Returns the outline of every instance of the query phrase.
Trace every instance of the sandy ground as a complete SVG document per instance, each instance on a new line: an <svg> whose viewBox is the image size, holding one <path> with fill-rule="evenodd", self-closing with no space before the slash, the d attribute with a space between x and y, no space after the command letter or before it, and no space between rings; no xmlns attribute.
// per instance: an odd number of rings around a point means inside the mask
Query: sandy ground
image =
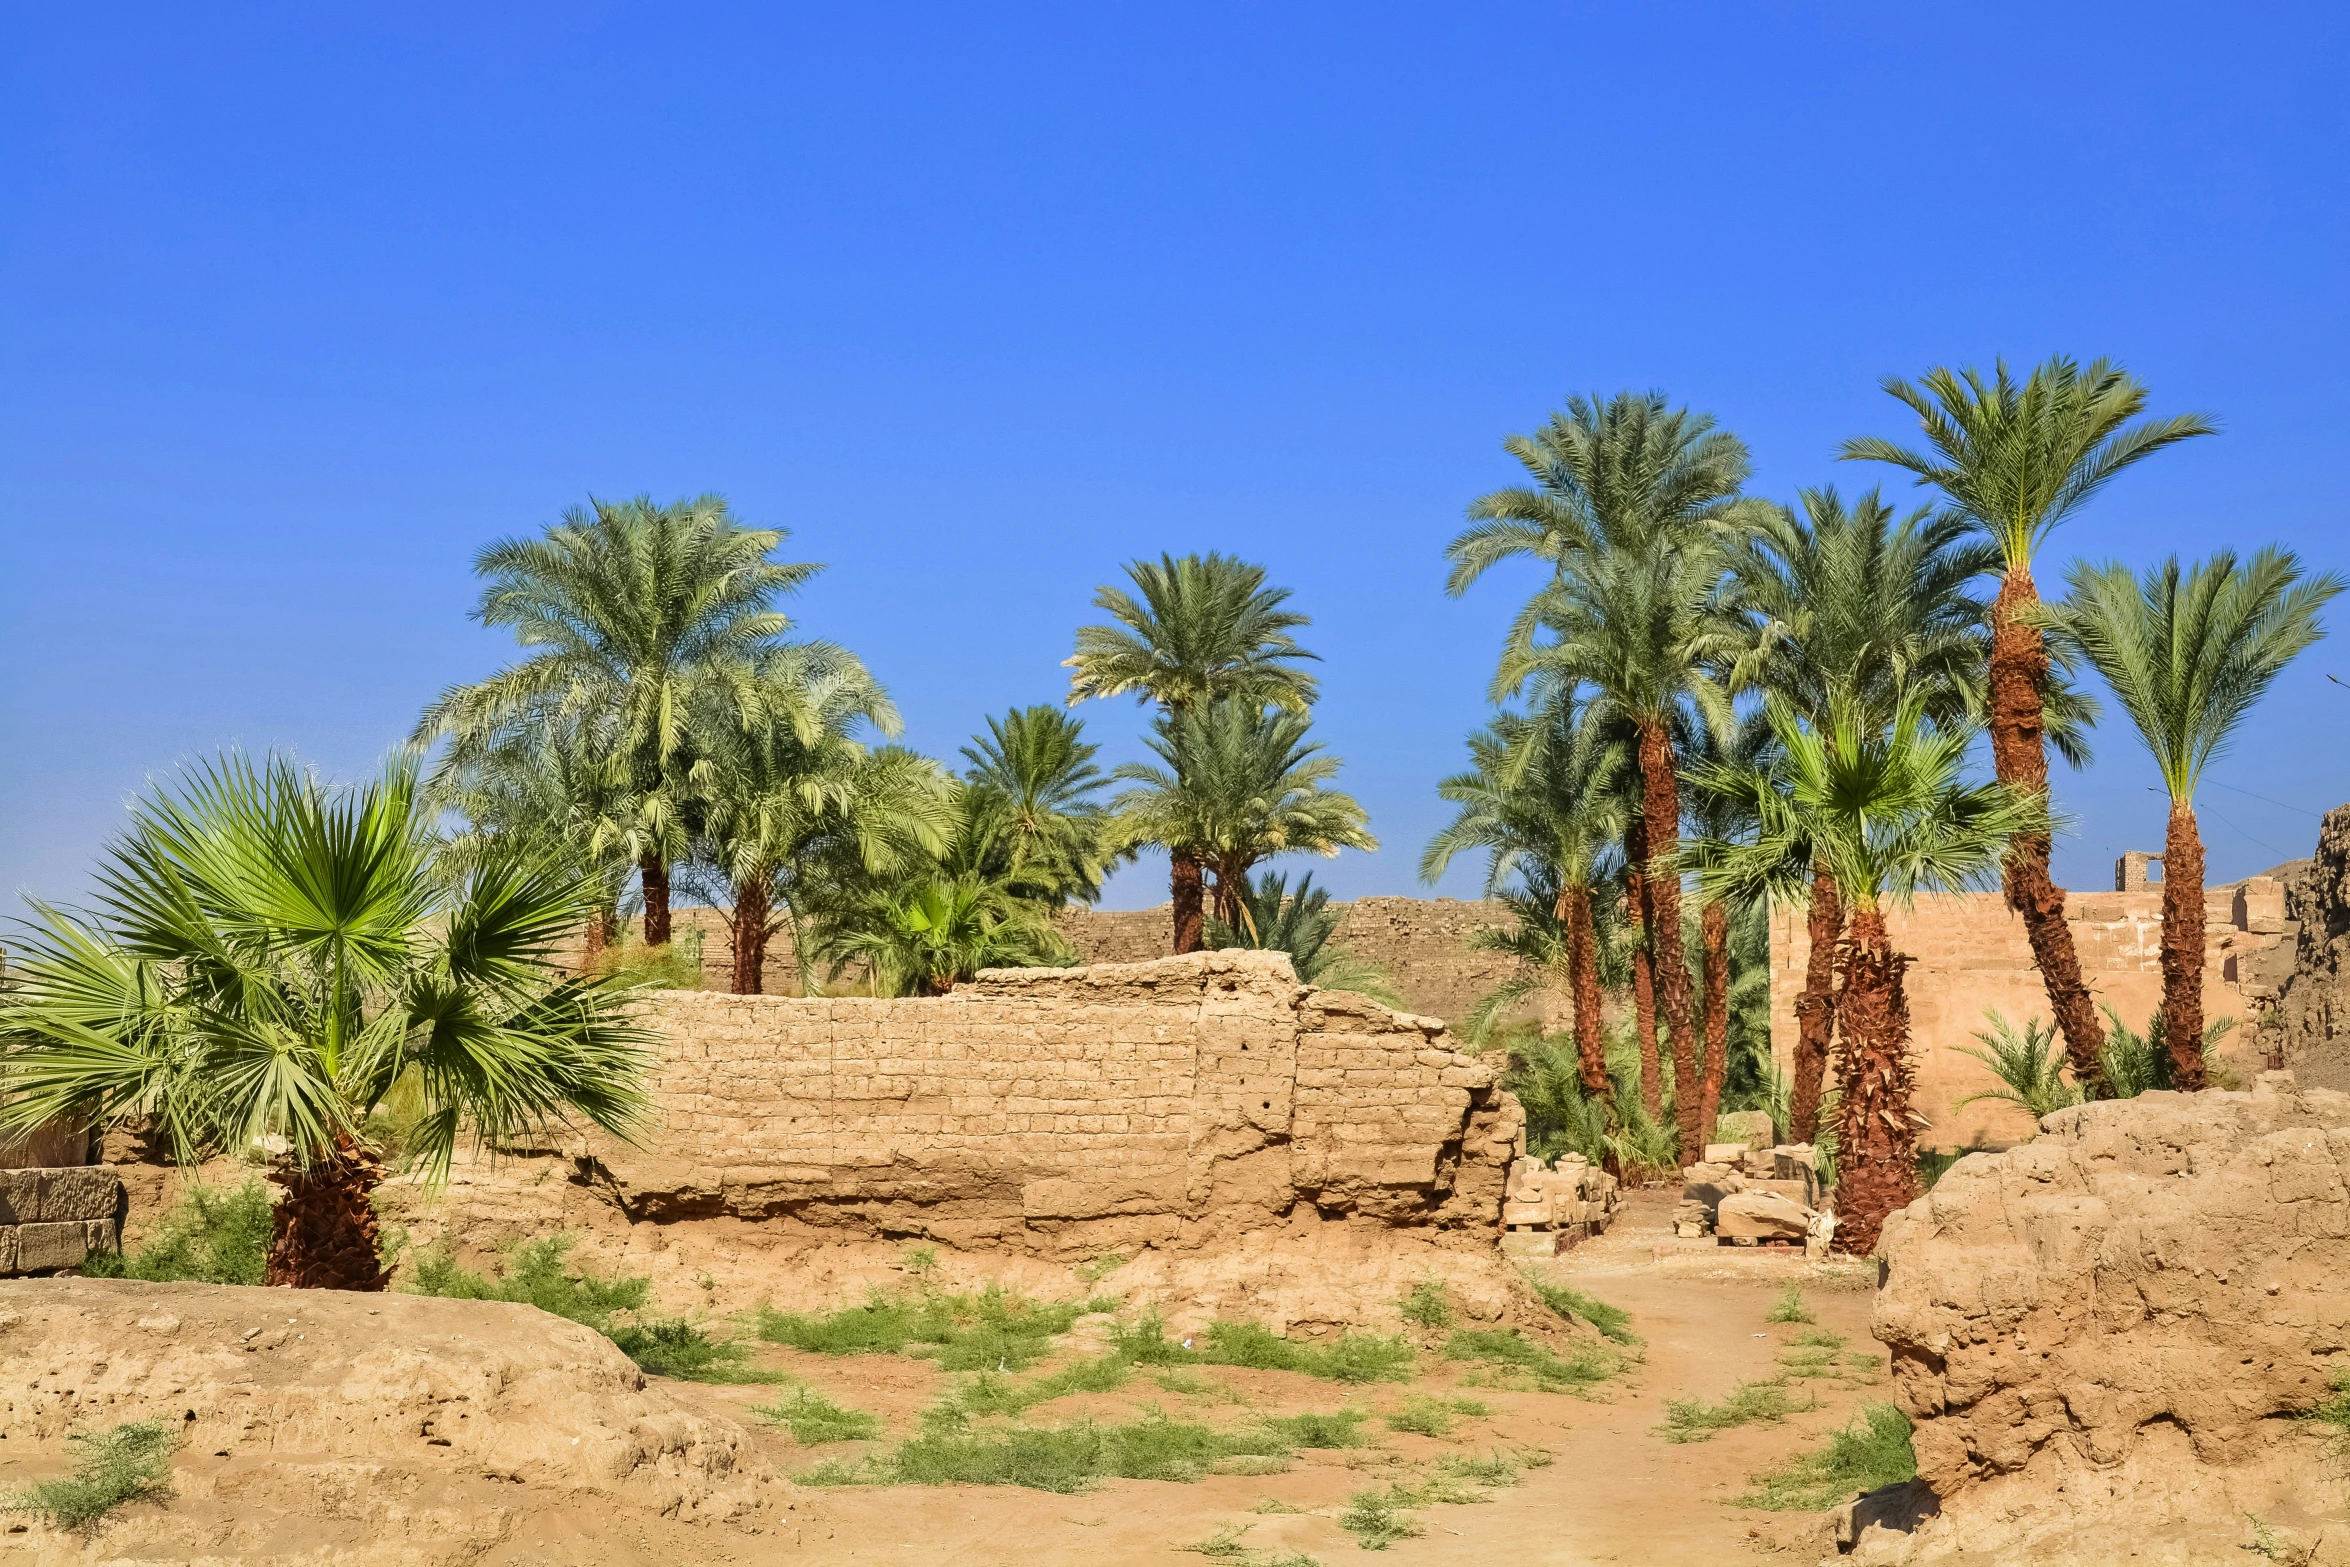
<svg viewBox="0 0 2350 1567"><path fill-rule="evenodd" d="M1813 1442L1887 1387L1881 1372L1855 1386L1810 1382L1819 1405L1779 1425L1728 1430L1703 1443L1672 1445L1653 1433L1669 1397L1721 1398L1742 1380L1770 1378L1792 1329L1765 1321L1772 1303L1790 1283L1801 1283L1816 1321L1865 1351L1873 1269L1721 1251L1660 1253L1676 1192L1635 1192L1611 1233L1549 1264L1549 1276L1632 1312L1644 1359L1590 1398L1464 1387L1493 1410L1440 1440L1383 1431L1370 1451L1304 1453L1286 1474L1212 1477L1190 1484L1114 1480L1076 1497L1000 1488L809 1488L800 1495L801 1547L787 1558L812 1563L1104 1564L1202 1561L1186 1549L1230 1526L1247 1526L1241 1544L1272 1557L1301 1551L1327 1564L1364 1558L1332 1518L1353 1491L1414 1470L1445 1454L1539 1447L1555 1460L1480 1504L1420 1509L1425 1537L1396 1543L1380 1559L1403 1563L1719 1563L1771 1557L1808 1563L1830 1549L1824 1517L1758 1513L1732 1505L1752 1475ZM1201 1372L1225 1391L1211 1399L1166 1394L1141 1375L1119 1394L1075 1396L1031 1411L1031 1422L1090 1415L1130 1419L1142 1404L1216 1424L1242 1415L1360 1407L1386 1411L1403 1393L1448 1391L1464 1369L1424 1355L1437 1372L1405 1388L1350 1389L1299 1375L1215 1368ZM920 1361L881 1356L833 1358L771 1348L761 1362L801 1377L839 1402L878 1414L899 1434L942 1392L947 1380ZM855 1443L810 1450L746 1415L768 1434L769 1454L787 1474L859 1449ZM772 1388L696 1387L688 1395L705 1407L741 1413L774 1397ZM1255 1512L1270 1499L1299 1513Z"/></svg>

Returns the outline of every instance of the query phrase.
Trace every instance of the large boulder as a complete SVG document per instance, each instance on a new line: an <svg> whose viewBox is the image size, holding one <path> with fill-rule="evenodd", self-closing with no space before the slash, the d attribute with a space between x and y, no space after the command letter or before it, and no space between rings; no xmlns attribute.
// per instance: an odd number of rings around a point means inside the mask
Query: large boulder
<svg viewBox="0 0 2350 1567"><path fill-rule="evenodd" d="M2076 1107L2046 1117L2039 1138L2003 1153L1969 1155L1885 1227L1874 1333L1890 1347L1899 1401L1913 1418L1920 1479L1941 1505L1910 1532L1867 1530L1859 1555L1889 1562L2238 1560L2254 1520L2298 1560L2350 1560L2337 1430L2304 1417L2350 1372L2350 1095L2295 1088L2290 1074L2271 1073L2249 1093L2159 1094Z"/></svg>

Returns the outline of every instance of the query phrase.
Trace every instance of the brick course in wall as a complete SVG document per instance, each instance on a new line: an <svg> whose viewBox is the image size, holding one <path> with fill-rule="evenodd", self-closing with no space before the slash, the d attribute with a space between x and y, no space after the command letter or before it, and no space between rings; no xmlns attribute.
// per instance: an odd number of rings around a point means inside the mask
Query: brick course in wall
<svg viewBox="0 0 2350 1567"><path fill-rule="evenodd" d="M669 1042L655 1093L658 1127L638 1148L597 1140L586 1157L590 1175L634 1216L654 1219L727 1215L1076 1256L1136 1245L1187 1248L1281 1222L1302 1202L1325 1218L1376 1220L1493 1241L1506 1165L1522 1147L1523 1114L1480 1061L1450 1048L1441 1023L1298 985L1280 954L1222 953L1062 970L993 971L942 999L740 997L712 992L663 992L653 1019Z"/></svg>

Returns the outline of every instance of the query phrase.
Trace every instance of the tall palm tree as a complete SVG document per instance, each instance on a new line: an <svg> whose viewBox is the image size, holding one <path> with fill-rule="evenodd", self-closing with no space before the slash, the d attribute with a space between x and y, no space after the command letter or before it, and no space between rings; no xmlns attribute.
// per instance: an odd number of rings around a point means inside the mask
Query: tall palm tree
<svg viewBox="0 0 2350 1567"><path fill-rule="evenodd" d="M1083 722L1048 704L1012 709L1003 719L987 718L988 731L961 750L971 765L966 774L965 810L982 847L977 857L986 872L1054 908L1071 901L1093 903L1110 864L1108 814L1097 796L1108 780L1092 762L1099 748L1083 740Z"/></svg>
<svg viewBox="0 0 2350 1567"><path fill-rule="evenodd" d="M331 790L288 760L227 757L194 773L178 792L143 800L99 867L93 912L77 915L38 905L0 1017L0 1135L70 1113L103 1126L140 1119L161 1126L183 1161L280 1137L288 1148L268 1177L286 1191L274 1210L265 1283L377 1291L385 1287L370 1199L386 1173L364 1124L397 1083L425 1111L408 1144L431 1178L444 1178L461 1130L489 1143L579 1119L627 1136L641 1121L652 1037L629 1019L628 991L598 977L565 977L554 956L590 908L596 889L576 868L533 858L513 843L481 845L460 879L437 872L431 809L421 801L416 757L401 753L368 785Z"/></svg>
<svg viewBox="0 0 2350 1567"><path fill-rule="evenodd" d="M1964 520L1923 507L1900 519L1874 489L1848 506L1833 486L1800 492L1801 509L1755 508L1746 531L1730 544L1731 604L1751 625L1753 642L1741 655L1740 681L1776 693L1817 730L1840 692L1887 719L1913 691L1935 722L1959 721L1976 699L1985 652L1984 606L1968 586L1999 563L1996 550ZM1801 1143L1814 1139L1834 1027L1834 954L1842 933L1843 909L1831 870L1816 862L1804 897L1810 945L1804 984L1794 1008L1797 1025L1790 1094L1790 1137Z"/></svg>
<svg viewBox="0 0 2350 1567"><path fill-rule="evenodd" d="M486 582L474 616L485 625L510 627L531 656L482 682L450 687L427 709L415 732L419 744L451 737L443 767L459 766L522 726L591 715L608 725L635 814L629 834L640 877L647 945L664 945L670 934L670 866L686 854L691 836L688 775L698 752L692 717L722 707L759 718L758 664L789 625L772 601L808 580L820 567L770 560L785 531L739 527L721 497L707 495L662 507L645 498L571 508L543 537L500 539L476 556L475 570Z"/></svg>
<svg viewBox="0 0 2350 1567"><path fill-rule="evenodd" d="M2204 1088L2202 981L2205 956L2204 857L2192 800L2200 776L2287 663L2322 635L2317 613L2345 584L2331 572L2306 580L2293 553L2270 546L2241 566L2231 550L2184 571L2175 556L2137 577L2125 565L2076 563L2069 575L2070 600L2054 612L2056 633L2095 666L2133 721L2160 770L2170 800L2163 866L2162 1019L2171 1060L2170 1083L2183 1091Z"/></svg>
<svg viewBox="0 0 2350 1567"><path fill-rule="evenodd" d="M1608 1074L1594 892L1611 848L1620 840L1628 817L1622 780L1629 767L1625 745L1596 726L1579 723L1570 695L1562 694L1530 716L1505 711L1468 739L1474 769L1443 780L1437 793L1458 807L1456 815L1429 843L1418 868L1423 881L1433 884L1460 853L1482 849L1488 854L1487 896L1503 893L1515 879L1529 889L1539 884L1554 888L1552 916L1560 928L1565 985L1572 1003L1580 1082L1586 1095L1611 1100L1613 1083Z"/></svg>
<svg viewBox="0 0 2350 1567"><path fill-rule="evenodd" d="M2001 783L1967 784L1962 778L1971 725L1931 726L1921 698L1912 694L1887 722L1850 696L1836 697L1825 728L1808 726L1782 699L1765 700L1778 760L1772 770L1719 768L1699 774L1708 791L1745 796L1759 828L1745 841L1701 839L1692 848L1703 889L1733 896L1799 892L1815 861L1825 860L1851 913L1838 954L1839 1084L1836 1208L1839 1246L1860 1255L1874 1250L1884 1218L1916 1196L1916 1128L1904 970L1911 959L1893 949L1884 916L1887 905L1908 906L1918 891L1987 883L2015 835L2046 828L2045 799Z"/></svg>
<svg viewBox="0 0 2350 1567"><path fill-rule="evenodd" d="M1164 718L1223 700L1303 714L1319 693L1315 679L1296 665L1314 657L1289 635L1311 620L1283 607L1290 592L1266 585L1264 568L1217 553L1131 562L1126 569L1135 593L1104 585L1094 601L1114 623L1079 628L1075 654L1064 663L1073 669L1068 704L1129 693L1160 706ZM1188 843L1169 843L1173 951L1198 951L1203 933L1204 868Z"/></svg>
<svg viewBox="0 0 2350 1567"><path fill-rule="evenodd" d="M2134 423L2147 404L2147 390L2116 363L2101 358L2085 368L2060 355L2043 362L2019 383L2001 359L1988 382L1976 369L1934 368L1914 384L1890 376L1884 390L1916 412L1930 450L1915 450L1874 436L1849 440L1839 453L1844 459L1883 461L1911 471L1920 484L1939 489L1951 511L1983 531L2001 552L2001 584L1992 610L1987 708L1996 777L2023 793L2045 793L2048 775L2044 738L2050 667L2032 571L2033 553L2050 532L2125 469L2162 449L2216 429L2208 419L2194 413ZM2078 1082L2101 1085L2103 1037L2064 913L2065 894L2051 880L2049 836L2027 833L2016 840L2004 874L2006 901L2022 917Z"/></svg>
<svg viewBox="0 0 2350 1567"><path fill-rule="evenodd" d="M1251 872L1263 859L1303 851L1332 857L1343 848L1375 849L1378 841L1367 831L1367 813L1351 796L1326 786L1341 764L1308 738L1310 722L1303 714L1275 707L1257 708L1245 700L1224 700L1162 714L1147 743L1163 765L1125 764L1112 775L1136 786L1111 801L1127 843L1160 843L1214 872L1214 916L1228 926L1240 925Z"/></svg>
<svg viewBox="0 0 2350 1567"><path fill-rule="evenodd" d="M1681 890L1676 869L1680 818L1673 726L1693 710L1710 723L1728 722L1729 692L1713 675L1735 655L1734 623L1719 608L1724 530L1750 468L1746 447L1705 416L1670 407L1663 395L1624 393L1605 403L1576 397L1539 432L1507 443L1535 483L1490 493L1470 506L1471 525L1447 549L1455 565L1447 586L1456 595L1499 561L1525 555L1552 565L1552 578L1519 615L1494 686L1502 698L1539 676L1571 689L1590 686L1600 704L1633 727L1643 792L1641 837L1644 912L1660 1006L1672 1042L1682 1156L1694 1162L1708 1129L1698 1127L1698 1043L1687 964L1668 954L1681 944Z"/></svg>
<svg viewBox="0 0 2350 1567"><path fill-rule="evenodd" d="M1701 895L1699 912L1701 988L1704 1006L1701 1061L1697 1078L1698 1122L1705 1140L1712 1140L1729 1063L1732 978L1731 925L1734 902L1742 918L1753 914L1757 905L1718 893ZM1699 778L1718 776L1725 769L1740 776L1766 765L1776 738L1759 714L1739 722L1726 734L1709 727L1698 732L1686 748L1687 763ZM1687 808L1693 829L1702 840L1726 841L1748 835L1758 827L1748 798L1695 785L1688 791Z"/></svg>

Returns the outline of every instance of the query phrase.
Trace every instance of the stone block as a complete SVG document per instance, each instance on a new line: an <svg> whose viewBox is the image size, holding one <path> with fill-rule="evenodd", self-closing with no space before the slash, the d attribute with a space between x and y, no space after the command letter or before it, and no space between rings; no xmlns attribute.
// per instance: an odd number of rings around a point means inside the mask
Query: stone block
<svg viewBox="0 0 2350 1567"><path fill-rule="evenodd" d="M113 1249L113 1221L72 1221L23 1224L15 1227L16 1255L12 1271L19 1273L43 1272L78 1266L94 1251Z"/></svg>
<svg viewBox="0 0 2350 1567"><path fill-rule="evenodd" d="M118 1211L122 1187L119 1175L105 1166L65 1166L0 1170L0 1225L101 1219L112 1221Z"/></svg>
<svg viewBox="0 0 2350 1567"><path fill-rule="evenodd" d="M1793 1179L1799 1171L1808 1173L1816 1171L1816 1151L1811 1144L1783 1145L1772 1150L1775 1164L1775 1179Z"/></svg>
<svg viewBox="0 0 2350 1567"><path fill-rule="evenodd" d="M1733 1166L1740 1164L1746 1156L1748 1145L1742 1142L1709 1144L1705 1146L1701 1162L1710 1165L1715 1164Z"/></svg>
<svg viewBox="0 0 2350 1567"><path fill-rule="evenodd" d="M1522 1260L1530 1260L1554 1258L1559 1254L1561 1237L1556 1230L1509 1230L1502 1233L1501 1250L1505 1257Z"/></svg>
<svg viewBox="0 0 2350 1567"><path fill-rule="evenodd" d="M1546 1198L1539 1200L1506 1200L1502 1209L1502 1224L1512 1228L1551 1228L1558 1220L1557 1204L1551 1199Z"/></svg>
<svg viewBox="0 0 2350 1567"><path fill-rule="evenodd" d="M1806 1208L1818 1206L1817 1182L1809 1176L1809 1172L1800 1172L1797 1178L1757 1180L1749 1181L1746 1188L1748 1192L1762 1191L1775 1193Z"/></svg>
<svg viewBox="0 0 2350 1567"><path fill-rule="evenodd" d="M1752 1240L1773 1239L1801 1241L1810 1233L1811 1209L1774 1191L1744 1191L1724 1197L1716 1212L1715 1233L1723 1238Z"/></svg>

